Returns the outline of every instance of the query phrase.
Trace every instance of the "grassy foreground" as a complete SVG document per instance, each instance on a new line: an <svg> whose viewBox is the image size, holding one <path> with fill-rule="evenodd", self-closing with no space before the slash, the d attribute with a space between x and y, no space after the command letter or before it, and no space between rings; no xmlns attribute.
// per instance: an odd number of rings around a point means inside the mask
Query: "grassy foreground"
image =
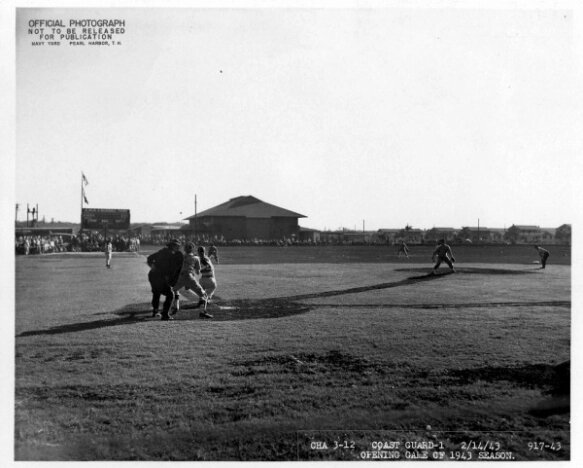
<svg viewBox="0 0 583 468"><path fill-rule="evenodd" d="M106 270L101 255L57 255L16 259L16 321L15 460L308 460L363 459L378 451L376 442L385 441L383 456L410 458L476 459L482 452L487 459L540 460L570 459L568 380L552 366L570 357L570 265L551 265L544 271L529 263L492 263L458 263L457 275L426 276L431 266L415 261L352 263L270 263L270 252L281 256L280 249L264 249L258 264L232 263L226 260L216 267L219 287L211 321L199 320L197 310L185 308L172 323L151 319L144 256L116 255L111 270Z"/></svg>

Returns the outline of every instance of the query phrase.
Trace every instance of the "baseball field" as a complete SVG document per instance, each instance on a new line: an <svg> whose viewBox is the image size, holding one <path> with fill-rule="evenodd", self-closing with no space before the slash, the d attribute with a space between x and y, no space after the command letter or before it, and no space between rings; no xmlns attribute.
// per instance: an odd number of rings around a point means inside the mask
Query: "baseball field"
<svg viewBox="0 0 583 468"><path fill-rule="evenodd" d="M454 246L457 273L451 275L443 265L438 275L431 275L431 247L411 247L411 259L397 258L394 247L337 247L221 247L216 267L218 290L208 309L215 319L200 319L198 310L187 304L171 322L152 318L145 256L158 248L143 249L140 254L114 253L111 270L106 269L103 254L58 254L15 258L15 460L167 460L252 461L401 459L406 460L567 460L571 459L569 369L571 326L571 248L552 246L547 269L541 269L533 246Z"/></svg>

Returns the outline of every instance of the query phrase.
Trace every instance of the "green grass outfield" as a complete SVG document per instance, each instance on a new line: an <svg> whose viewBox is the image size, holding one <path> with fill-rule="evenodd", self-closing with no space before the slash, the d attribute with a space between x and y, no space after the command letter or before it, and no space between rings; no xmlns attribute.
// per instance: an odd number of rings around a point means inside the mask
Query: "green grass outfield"
<svg viewBox="0 0 583 468"><path fill-rule="evenodd" d="M221 248L216 272L219 285L215 302L208 307L216 319L199 320L198 311L187 307L170 323L150 318L148 271L144 255L114 254L111 271L105 268L103 254L59 254L16 258L16 318L15 459L24 460L357 460L368 457L424 457L535 460L566 460L570 458L569 396L564 378L553 365L570 358L571 267L569 249L552 248L546 271L532 263L537 257L533 247L471 247L455 249L458 273L429 276L431 247L412 247L412 259L396 259L394 248L364 247ZM399 444L397 450L376 450L378 441Z"/></svg>

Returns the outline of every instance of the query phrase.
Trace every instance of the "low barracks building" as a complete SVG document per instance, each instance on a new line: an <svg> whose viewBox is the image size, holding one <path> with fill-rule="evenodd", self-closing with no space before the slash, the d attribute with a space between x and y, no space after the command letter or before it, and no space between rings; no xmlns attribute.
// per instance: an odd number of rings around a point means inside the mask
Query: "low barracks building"
<svg viewBox="0 0 583 468"><path fill-rule="evenodd" d="M211 237L222 237L226 240L250 240L254 239L273 240L295 237L299 235L298 219L306 216L264 202L252 196L239 196L219 205L201 212L188 218L191 231L197 235L205 235Z"/></svg>

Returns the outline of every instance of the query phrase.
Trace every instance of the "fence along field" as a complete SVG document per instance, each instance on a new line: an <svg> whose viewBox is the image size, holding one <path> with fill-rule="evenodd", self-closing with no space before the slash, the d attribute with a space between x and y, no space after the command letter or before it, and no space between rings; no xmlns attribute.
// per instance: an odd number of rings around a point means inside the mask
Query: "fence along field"
<svg viewBox="0 0 583 468"><path fill-rule="evenodd" d="M565 460L570 458L568 371L556 365L570 358L570 250L553 247L546 271L538 268L535 249L455 249L457 275L426 276L432 266L424 247L412 248L413 259L397 259L389 248L222 248L221 263L215 268L219 285L212 321L199 320L196 309L185 308L172 323L151 319L145 257L131 254L114 254L112 270L105 270L103 255L53 255L16 258L16 320L15 459L20 460L356 460L380 456L468 458L485 454L486 459L539 460Z"/></svg>

